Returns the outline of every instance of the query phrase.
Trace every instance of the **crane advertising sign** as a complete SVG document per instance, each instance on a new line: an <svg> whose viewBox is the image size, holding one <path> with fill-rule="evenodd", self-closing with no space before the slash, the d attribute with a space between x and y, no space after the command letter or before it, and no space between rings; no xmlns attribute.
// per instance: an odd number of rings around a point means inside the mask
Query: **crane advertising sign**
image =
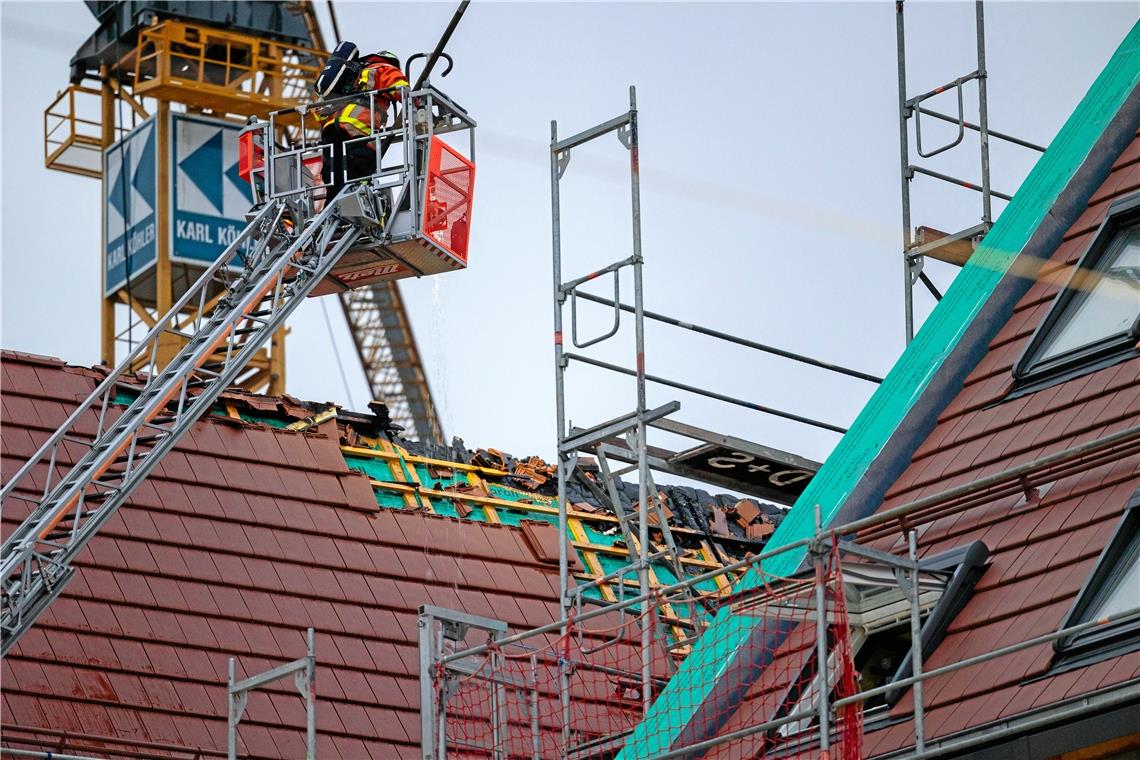
<svg viewBox="0 0 1140 760"><path fill-rule="evenodd" d="M154 266L157 256L156 227L157 166L155 119L151 118L141 124L124 138L103 152L104 229L103 258L104 295L109 296L142 273Z"/></svg>
<svg viewBox="0 0 1140 760"><path fill-rule="evenodd" d="M241 127L232 123L183 114L171 114L172 149L171 154L172 172L171 260L177 262L205 265L213 262L240 233L246 225L245 215L253 203L250 187L238 174L238 137Z"/></svg>

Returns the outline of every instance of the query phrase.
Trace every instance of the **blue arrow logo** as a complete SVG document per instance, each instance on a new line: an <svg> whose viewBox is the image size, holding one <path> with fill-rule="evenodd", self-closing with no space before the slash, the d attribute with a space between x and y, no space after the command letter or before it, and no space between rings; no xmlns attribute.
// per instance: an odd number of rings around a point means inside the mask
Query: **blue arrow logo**
<svg viewBox="0 0 1140 760"><path fill-rule="evenodd" d="M150 129L148 135L132 177L131 184L151 209L155 207L156 177L155 136L154 129Z"/></svg>
<svg viewBox="0 0 1140 760"><path fill-rule="evenodd" d="M250 184L240 177L239 172L239 165L236 161L225 173L226 178L240 191L248 203L253 204L252 190Z"/></svg>
<svg viewBox="0 0 1140 760"><path fill-rule="evenodd" d="M179 167L185 172L186 176L221 216L223 206L222 167L222 133L219 129L215 134L179 163Z"/></svg>
<svg viewBox="0 0 1140 760"><path fill-rule="evenodd" d="M110 190L108 202L124 220L124 225L129 226L130 222L130 195L125 185L131 154L130 145L120 147L117 151L120 155L121 161L118 174Z"/></svg>

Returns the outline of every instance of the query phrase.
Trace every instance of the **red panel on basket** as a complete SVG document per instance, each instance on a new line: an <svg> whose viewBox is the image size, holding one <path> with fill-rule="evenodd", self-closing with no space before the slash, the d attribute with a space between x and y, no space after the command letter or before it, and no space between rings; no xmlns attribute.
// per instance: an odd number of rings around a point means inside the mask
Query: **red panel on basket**
<svg viewBox="0 0 1140 760"><path fill-rule="evenodd" d="M239 148L239 176L248 183L251 178L251 174L254 169L261 168L264 164L264 153L262 148L254 142L255 133L253 129L241 133L238 140Z"/></svg>
<svg viewBox="0 0 1140 760"><path fill-rule="evenodd" d="M437 137L433 136L430 145L427 177L423 206L424 210L422 232L428 237L466 264L468 256L468 248L475 165Z"/></svg>

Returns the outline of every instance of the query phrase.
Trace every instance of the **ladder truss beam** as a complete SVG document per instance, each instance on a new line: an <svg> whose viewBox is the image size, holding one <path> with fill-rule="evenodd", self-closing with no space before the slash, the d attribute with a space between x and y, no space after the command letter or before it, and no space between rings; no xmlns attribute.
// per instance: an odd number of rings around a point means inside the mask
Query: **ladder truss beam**
<svg viewBox="0 0 1140 760"><path fill-rule="evenodd" d="M74 572L71 563L94 535L230 384L234 383L251 359L363 233L358 225L339 214L338 204L331 204L299 231L289 218L290 204L282 199L267 203L243 232L169 312L158 320L148 335L96 389L0 491L0 499L35 494L32 511L4 543L0 559L2 652L6 653L64 587ZM191 336L166 366L158 367L159 344L182 318L184 309L196 302L199 306ZM224 275L241 261L246 267L230 281L228 293L210 310L204 309L215 276ZM142 362L149 368L140 384L134 383L133 367ZM121 393L128 389L137 395L116 415ZM196 370L208 364L210 369L199 374ZM88 430L95 416L93 437Z"/></svg>

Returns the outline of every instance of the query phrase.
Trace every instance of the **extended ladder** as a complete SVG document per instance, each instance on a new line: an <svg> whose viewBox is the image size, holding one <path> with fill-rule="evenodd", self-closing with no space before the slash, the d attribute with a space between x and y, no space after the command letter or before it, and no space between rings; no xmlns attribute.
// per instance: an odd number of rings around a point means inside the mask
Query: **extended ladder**
<svg viewBox="0 0 1140 760"><path fill-rule="evenodd" d="M270 139L265 142L267 179L259 190L263 202L245 229L145 337L0 490L0 509L24 517L3 545L0 555L0 655L6 654L73 577L75 558L138 486L234 380L259 349L307 296L329 288L349 288L338 275L347 260L371 258L371 268L398 267L424 273L399 253L424 251L424 257L447 253L439 248L440 228L416 203L431 186L431 171L416 163L438 147L431 130L438 122L447 131L473 128L473 122L431 87L413 92L400 89L402 102L421 104L431 116L428 129L413 133L410 121L374 132L378 158L375 173L351 184L319 213L313 214L319 181L304 181L300 167L307 154L327 150L327 145L277 148ZM395 165L384 166L381 140L405 144ZM395 212L384 212L393 196ZM146 366L146 373L133 372L132 367ZM31 504L25 515L18 505Z"/></svg>
<svg viewBox="0 0 1140 760"><path fill-rule="evenodd" d="M5 512L13 508L13 499L32 503L32 510L2 546L2 651L4 655L74 575L73 559L198 418L203 415L261 347L363 232L359 225L339 215L332 204L302 230L292 230L286 201L269 201L238 238L121 364L108 376L0 491ZM160 348L172 340L185 343L166 367L157 367ZM179 330L185 307L196 303L199 307L191 325ZM142 359L150 366L140 385L130 367ZM246 268L234 281L227 282L227 268L245 260ZM121 413L115 405L134 395Z"/></svg>

